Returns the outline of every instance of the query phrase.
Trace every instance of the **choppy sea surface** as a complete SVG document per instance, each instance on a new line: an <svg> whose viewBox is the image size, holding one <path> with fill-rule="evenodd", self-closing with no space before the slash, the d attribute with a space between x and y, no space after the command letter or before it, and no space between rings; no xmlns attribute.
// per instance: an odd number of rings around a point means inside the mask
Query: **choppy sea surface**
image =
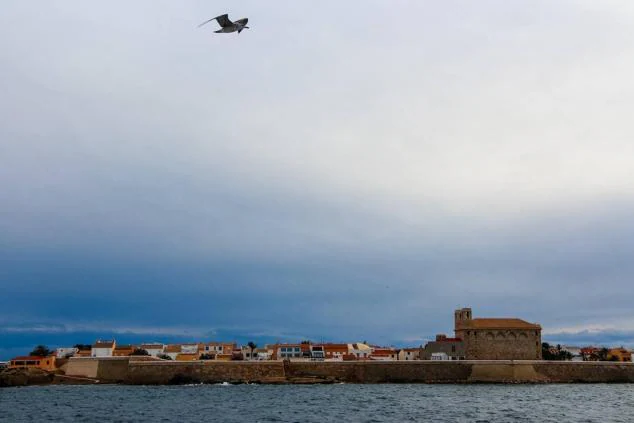
<svg viewBox="0 0 634 423"><path fill-rule="evenodd" d="M0 421L5 422L207 422L384 422L407 421L452 422L634 422L634 385L388 385L366 385L342 384L338 385L211 385L150 387L142 386L59 386L8 388L0 389Z"/></svg>

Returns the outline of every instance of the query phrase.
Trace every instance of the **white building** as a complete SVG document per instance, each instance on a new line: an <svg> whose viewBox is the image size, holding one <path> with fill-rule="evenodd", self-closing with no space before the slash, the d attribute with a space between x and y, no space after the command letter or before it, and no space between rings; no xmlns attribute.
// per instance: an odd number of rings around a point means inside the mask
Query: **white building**
<svg viewBox="0 0 634 423"><path fill-rule="evenodd" d="M150 356L156 357L164 352L165 348L165 345L158 343L153 343L149 344L141 344L140 349L147 351Z"/></svg>
<svg viewBox="0 0 634 423"><path fill-rule="evenodd" d="M302 357L302 353L301 344L277 344L277 356L278 360L289 359L293 358L297 359Z"/></svg>
<svg viewBox="0 0 634 423"><path fill-rule="evenodd" d="M213 354L215 355L224 353L223 348L223 344L221 343L215 342L211 342L203 345L203 349L204 353L209 354Z"/></svg>
<svg viewBox="0 0 634 423"><path fill-rule="evenodd" d="M114 349L116 345L115 340L98 340L92 345L91 352L91 357L112 357Z"/></svg>
<svg viewBox="0 0 634 423"><path fill-rule="evenodd" d="M325 350L323 345L315 345L311 344L310 351L311 355L311 359L314 360L321 361L325 359Z"/></svg>
<svg viewBox="0 0 634 423"><path fill-rule="evenodd" d="M409 360L419 360L420 358L420 348L405 348L400 350L398 356L398 360L408 361Z"/></svg>
<svg viewBox="0 0 634 423"><path fill-rule="evenodd" d="M181 353L186 354L194 354L198 353L198 344L182 344L181 347Z"/></svg>
<svg viewBox="0 0 634 423"><path fill-rule="evenodd" d="M451 360L451 358L447 353L443 352L436 352L431 354L431 360L441 361L450 360Z"/></svg>
<svg viewBox="0 0 634 423"><path fill-rule="evenodd" d="M256 348L254 352L254 359L257 360L261 361L266 360L270 360L273 354L272 350L265 348Z"/></svg>
<svg viewBox="0 0 634 423"><path fill-rule="evenodd" d="M358 359L365 359L369 358L373 351L373 348L366 344L362 343L355 343L353 344L348 344L348 353L355 356Z"/></svg>
<svg viewBox="0 0 634 423"><path fill-rule="evenodd" d="M251 349L248 345L244 345L240 348L243 359L248 361L253 360L257 360L257 351L258 349L256 348L252 350Z"/></svg>

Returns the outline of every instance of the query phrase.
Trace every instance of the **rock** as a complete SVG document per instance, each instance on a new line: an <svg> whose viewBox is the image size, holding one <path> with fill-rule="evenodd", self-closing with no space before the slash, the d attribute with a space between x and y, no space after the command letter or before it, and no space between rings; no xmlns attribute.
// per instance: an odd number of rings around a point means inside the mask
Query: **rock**
<svg viewBox="0 0 634 423"><path fill-rule="evenodd" d="M28 386L29 385L43 385L52 383L54 379L54 374L37 368L31 368L29 369L6 369L0 372L0 387Z"/></svg>

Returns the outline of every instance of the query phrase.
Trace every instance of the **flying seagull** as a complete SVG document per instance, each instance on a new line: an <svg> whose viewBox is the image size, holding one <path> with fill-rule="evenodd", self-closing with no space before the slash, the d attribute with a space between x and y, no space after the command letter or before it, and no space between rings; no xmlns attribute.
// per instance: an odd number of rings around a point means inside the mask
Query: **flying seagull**
<svg viewBox="0 0 634 423"><path fill-rule="evenodd" d="M221 28L221 29L215 31L215 33L227 33L236 32L240 33L244 29L250 27L246 26L249 18L243 18L233 22L228 18L228 14L224 14L208 20L200 24L198 27L200 27L216 19Z"/></svg>

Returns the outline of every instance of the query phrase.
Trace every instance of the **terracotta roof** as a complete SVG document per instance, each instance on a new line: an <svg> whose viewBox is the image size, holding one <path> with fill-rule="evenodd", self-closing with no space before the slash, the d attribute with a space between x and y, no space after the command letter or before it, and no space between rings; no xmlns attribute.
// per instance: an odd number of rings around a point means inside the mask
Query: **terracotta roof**
<svg viewBox="0 0 634 423"><path fill-rule="evenodd" d="M476 318L468 321L457 322L457 328L460 329L541 329L540 325L527 322L521 319L515 318Z"/></svg>
<svg viewBox="0 0 634 423"><path fill-rule="evenodd" d="M181 345L177 345L167 345L164 350L165 353L180 353L181 351Z"/></svg>
<svg viewBox="0 0 634 423"><path fill-rule="evenodd" d="M387 349L377 349L371 354L374 356L388 356L395 355L397 352L393 350Z"/></svg>
<svg viewBox="0 0 634 423"><path fill-rule="evenodd" d="M341 353L348 353L348 345L346 344L324 344L323 347L325 352L328 353L340 352Z"/></svg>
<svg viewBox="0 0 634 423"><path fill-rule="evenodd" d="M96 348L111 348L114 346L115 342L113 341L98 341L91 347Z"/></svg>
<svg viewBox="0 0 634 423"><path fill-rule="evenodd" d="M151 349L163 349L165 345L161 344L142 344L141 347L141 349L146 349L144 350Z"/></svg>

